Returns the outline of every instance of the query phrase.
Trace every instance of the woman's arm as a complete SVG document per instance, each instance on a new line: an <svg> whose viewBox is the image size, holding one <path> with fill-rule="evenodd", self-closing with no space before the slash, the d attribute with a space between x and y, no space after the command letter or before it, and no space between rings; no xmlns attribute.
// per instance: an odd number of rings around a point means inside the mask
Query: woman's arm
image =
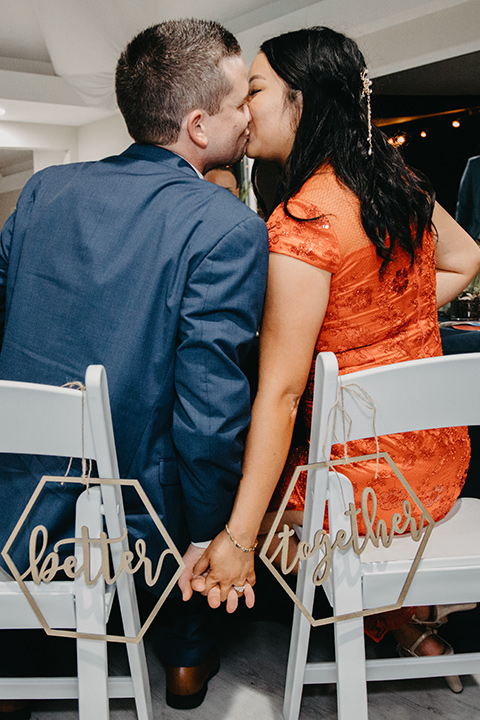
<svg viewBox="0 0 480 720"><path fill-rule="evenodd" d="M258 390L252 412L252 420L247 440L243 466L243 475L229 523L230 532L242 546L251 547L255 541L264 515L287 458L298 406L306 384L317 339L328 302L331 273L294 258L272 252L270 259L268 283L260 341L260 361ZM197 575L209 570L205 583L205 593L218 584L220 588L220 600L224 601L232 585L244 585L246 580L254 583L253 554L237 549L223 530L211 544L195 568Z"/></svg>
<svg viewBox="0 0 480 720"><path fill-rule="evenodd" d="M441 307L457 296L480 271L480 249L470 235L436 202L433 215L433 221L438 235L436 247L437 291L437 307Z"/></svg>

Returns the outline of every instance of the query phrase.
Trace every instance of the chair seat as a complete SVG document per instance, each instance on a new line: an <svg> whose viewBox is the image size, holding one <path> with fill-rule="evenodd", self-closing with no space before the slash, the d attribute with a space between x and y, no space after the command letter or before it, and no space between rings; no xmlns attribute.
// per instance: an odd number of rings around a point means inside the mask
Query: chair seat
<svg viewBox="0 0 480 720"><path fill-rule="evenodd" d="M459 498L445 517L436 523L423 555L423 560L427 559L432 560L439 559L443 561L447 558L456 558L461 562L465 561L468 565L472 557L480 556L480 549L476 544L477 529L480 525L480 500L476 498ZM377 550L370 542L361 556L362 564L389 561L408 560L416 553L418 546L409 535L395 536L390 547L385 548L381 544Z"/></svg>
<svg viewBox="0 0 480 720"><path fill-rule="evenodd" d="M33 596L40 610L49 626L61 629L74 628L76 623L75 606L75 597L72 591L73 582L55 583L55 588L53 592L46 586L36 586L31 582L27 582L26 586ZM27 600L21 589L16 582L0 584L0 601L2 609L2 628L12 628L33 629L43 627L39 619Z"/></svg>
<svg viewBox="0 0 480 720"><path fill-rule="evenodd" d="M59 629L76 629L76 608L74 583L70 581L60 582L56 581L53 589L47 584L37 585L28 580L25 584L50 628ZM0 604L2 608L2 629L35 629L43 626L28 601L19 585L12 578L12 582L0 583ZM109 616L115 593L114 588L108 587L105 592L106 618Z"/></svg>
<svg viewBox="0 0 480 720"><path fill-rule="evenodd" d="M436 523L419 565L421 572L416 574L403 604L407 605L461 602L472 602L480 599L480 548L474 541L475 531L480 525L480 500L472 498L460 498L444 519ZM369 543L361 558L363 601L364 608L372 608L393 603L398 598L419 545L409 535L395 537L389 548L382 547L376 548Z"/></svg>

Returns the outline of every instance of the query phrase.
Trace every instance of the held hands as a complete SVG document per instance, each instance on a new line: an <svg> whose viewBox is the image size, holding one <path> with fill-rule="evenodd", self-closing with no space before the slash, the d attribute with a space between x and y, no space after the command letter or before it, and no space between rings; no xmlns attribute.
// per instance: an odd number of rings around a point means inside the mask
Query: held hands
<svg viewBox="0 0 480 720"><path fill-rule="evenodd" d="M238 599L242 592L234 589L244 587L245 604L249 607L253 607L255 600L254 592L252 587L255 583L254 552L245 552L236 546L225 530L219 534L205 551L202 557L195 565L192 586L194 590L207 596L208 602L212 608L217 608L225 599L227 612L233 613L238 608Z"/></svg>
<svg viewBox="0 0 480 720"><path fill-rule="evenodd" d="M207 596L209 605L213 608L219 607L222 602L226 601L226 611L232 613L237 609L239 597L244 593L246 607L253 607L255 600L254 592L252 587L255 583L254 560L254 553L241 550L235 545L224 530L214 539L203 553L201 549L190 546L184 557L186 568L179 580L179 585L182 591L183 599L188 600L194 590ZM244 588L244 592L235 588Z"/></svg>
<svg viewBox="0 0 480 720"><path fill-rule="evenodd" d="M194 575L193 568L203 555L204 549L190 544L183 557L185 567L178 580L178 585L182 593L182 599L187 602L192 596L193 592L192 587L192 576Z"/></svg>

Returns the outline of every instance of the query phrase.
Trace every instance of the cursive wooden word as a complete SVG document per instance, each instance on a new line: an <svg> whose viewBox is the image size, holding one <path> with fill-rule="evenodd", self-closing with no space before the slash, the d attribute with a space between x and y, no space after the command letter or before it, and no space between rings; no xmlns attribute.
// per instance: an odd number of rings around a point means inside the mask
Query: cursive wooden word
<svg viewBox="0 0 480 720"><path fill-rule="evenodd" d="M63 571L66 576L73 579L78 577L83 573L87 585L92 586L103 576L105 582L109 585L114 584L122 572L134 575L143 567L146 585L154 586L159 578L165 558L169 554L175 555L173 551L168 548L160 555L155 573L152 573L152 563L146 554L147 549L145 539L136 539L135 548L137 557L136 564L132 565L135 560L135 552L128 550L121 553L120 561L116 570L112 576L109 549L112 545L123 542L127 536L127 528L119 538L109 538L106 533L102 531L99 538L90 538L88 528L83 525L81 529L81 538L66 538L55 543L53 551L44 556L48 543L48 532L44 525L38 525L31 532L29 544L29 567L21 577L23 581L30 573L35 584L47 583L53 580L59 571ZM82 562L78 567L78 559L73 555L67 556L62 564L58 552L60 546L75 543L81 545L83 558ZM95 574L92 578L92 566L91 549L99 546L101 561Z"/></svg>
<svg viewBox="0 0 480 720"><path fill-rule="evenodd" d="M280 542L269 559L272 563L280 554L280 566L283 574L290 574L299 561L311 557L317 552L323 554L313 574L313 583L317 586L322 585L330 574L333 551L337 549L345 551L352 548L357 555L361 555L370 541L377 549L381 543L385 548L390 546L396 534L403 534L409 531L412 538L415 542L420 542L423 532L426 518L423 511L418 526L412 515L412 508L409 500L403 501L402 506L403 515L398 512L392 514L389 532L385 520L381 519L376 520L377 500L374 490L368 487L363 490L361 498L361 508L357 509L353 503L349 503L348 509L344 513L350 522L350 535L343 529L338 529L333 544L328 533L323 529L318 530L314 535L313 544L301 540L298 544L293 561L288 563L290 538L295 534L295 530L284 523L283 530L277 533ZM366 529L366 535L360 536L358 530L357 518L361 513ZM367 509L371 502L371 510Z"/></svg>

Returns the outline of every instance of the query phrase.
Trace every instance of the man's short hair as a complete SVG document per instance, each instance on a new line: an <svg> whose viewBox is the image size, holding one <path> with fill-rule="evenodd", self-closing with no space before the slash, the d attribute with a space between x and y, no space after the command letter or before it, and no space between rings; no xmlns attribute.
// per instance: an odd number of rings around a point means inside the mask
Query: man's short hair
<svg viewBox="0 0 480 720"><path fill-rule="evenodd" d="M125 49L119 59L116 70L116 88L117 102L131 136L137 143L146 144L168 145L175 142L178 138L182 121L193 109L199 108L211 115L218 113L224 98L232 89L231 83L219 64L223 58L240 55L241 49L235 37L217 22L192 19L166 21L148 28L135 36Z"/></svg>

